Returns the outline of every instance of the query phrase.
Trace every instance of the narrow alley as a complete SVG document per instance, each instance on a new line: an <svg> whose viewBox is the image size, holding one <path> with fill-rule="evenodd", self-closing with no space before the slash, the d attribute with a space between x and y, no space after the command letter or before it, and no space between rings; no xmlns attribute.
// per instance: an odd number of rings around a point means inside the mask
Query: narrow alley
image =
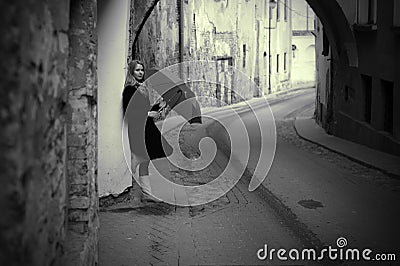
<svg viewBox="0 0 400 266"><path fill-rule="evenodd" d="M58 0L0 1L0 73L1 168L0 265L67 266L172 265L288 265L399 266L400 206L400 0Z"/></svg>
<svg viewBox="0 0 400 266"><path fill-rule="evenodd" d="M323 147L305 140L296 133L294 119L309 118L313 115L314 88L296 90L270 99L271 108L275 114L278 134L277 149L273 165L263 185L253 192L249 192L247 188L256 163L251 155L244 175L232 190L222 197L208 204L190 207L182 207L161 203L152 203L133 205L126 201L104 207L100 214L100 253L99 262L103 265L325 265L329 264L346 265L344 261L330 261L327 256L322 260L278 260L276 256L272 260L262 260L257 257L257 252L267 244L270 249L275 248L294 249L301 250L307 248L322 249L325 243L335 246L337 238L344 236L356 247L369 247L388 252L396 252L392 249L396 239L393 229L399 221L366 218L373 214L381 218L389 213L396 214L396 204L379 212L379 201L400 202L400 181L392 178L378 171L362 165ZM180 170L173 172L173 182L190 185L206 184L222 172L226 155L220 155L207 170L192 172ZM179 139L185 154L189 158L197 154L197 148L189 146L184 138L194 130L188 125ZM379 200L370 198L362 193L372 193L379 195ZM365 210L364 202L371 206L376 206L369 210ZM370 219L370 223L364 226L360 226L365 219ZM248 115L244 112L241 115L246 122ZM309 217L322 216L314 221ZM364 265L353 261L351 265ZM168 134L178 134L171 130Z"/></svg>

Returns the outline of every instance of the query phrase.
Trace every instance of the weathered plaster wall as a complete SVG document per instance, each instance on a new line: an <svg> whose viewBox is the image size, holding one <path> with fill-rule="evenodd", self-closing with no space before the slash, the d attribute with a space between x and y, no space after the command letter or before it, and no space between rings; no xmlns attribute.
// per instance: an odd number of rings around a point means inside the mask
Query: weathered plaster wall
<svg viewBox="0 0 400 266"><path fill-rule="evenodd" d="M268 93L268 39L268 25L269 9L268 2L251 0L227 1L183 1L161 0L147 21L139 38L138 53L149 68L161 68L179 62L180 58L184 60L222 60L216 64L215 69L206 69L184 70L182 74L184 78L195 79L202 75L204 80L214 80L216 75L220 78L220 82L232 83L232 79L226 72L229 65L243 71L250 79L260 86L261 93L254 87L239 83L235 84L235 90L241 89L240 93L245 98L251 98L255 96ZM270 74L273 81L273 91L290 87L291 50L291 28L290 15L286 21L283 18L284 7L280 9L282 21L275 24L272 34L271 48L273 61L276 57L276 53L280 54L279 70ZM216 96L217 86L202 82L193 85L192 89L199 95ZM283 68L284 53L287 53L286 71ZM213 105L213 102L204 102L203 105ZM180 32L182 37L181 48L179 40ZM180 18L183 24L180 30ZM140 5L137 0L135 5ZM138 6L138 12L142 12ZM277 27L281 33L277 33ZM290 9L290 1L288 3Z"/></svg>
<svg viewBox="0 0 400 266"><path fill-rule="evenodd" d="M292 0L292 10L293 8L292 15L293 27L293 31L306 31L313 30L315 26L314 24L315 16L315 15L311 7L307 4L306 0Z"/></svg>
<svg viewBox="0 0 400 266"><path fill-rule="evenodd" d="M136 49L138 55L136 59L142 60L147 69L160 69L179 62L179 22L177 1L161 0L157 5L146 22L140 35L139 41ZM143 6L143 5L141 0L135 0L133 7L136 17L140 17L140 13L144 11L136 7Z"/></svg>
<svg viewBox="0 0 400 266"><path fill-rule="evenodd" d="M292 61L293 63L292 72L292 77L291 81L293 86L299 86L304 85L311 86L315 85L316 78L315 55L315 38L310 32L310 34L299 36L292 36L292 43L296 46L296 50L291 52L294 54Z"/></svg>
<svg viewBox="0 0 400 266"><path fill-rule="evenodd" d="M292 23L290 14L291 6L291 0L287 0L288 15L286 19L284 17L285 1L278 1L276 7L272 11L272 16L271 18L273 22L271 26L276 29L271 29L271 42L272 46L271 51L272 60L271 73L271 77L272 91L276 91L283 90L287 89L291 87L291 79L292 57ZM285 71L284 69L284 58L286 52L286 62L287 66ZM279 11L279 18L277 17ZM280 6L278 9L278 5Z"/></svg>
<svg viewBox="0 0 400 266"><path fill-rule="evenodd" d="M309 6L305 0L292 0L292 21L293 25L292 38L292 44L296 47L292 52L292 74L291 79L293 87L310 86L315 86L316 78L315 45L315 38L313 34L316 34L315 29L315 15L313 11Z"/></svg>

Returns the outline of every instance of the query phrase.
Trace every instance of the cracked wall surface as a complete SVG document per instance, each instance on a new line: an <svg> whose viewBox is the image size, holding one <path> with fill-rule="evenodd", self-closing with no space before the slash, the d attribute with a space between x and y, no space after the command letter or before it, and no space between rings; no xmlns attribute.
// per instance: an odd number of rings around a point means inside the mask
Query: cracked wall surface
<svg viewBox="0 0 400 266"><path fill-rule="evenodd" d="M0 265L59 265L64 263L64 257L69 254L70 247L75 247L78 259L73 264L84 265L94 264L97 256L97 242L96 147L96 36L94 32L95 12L95 2L67 1L17 1L1 1L0 31L2 36L0 44L2 78L1 83L1 102L0 113L2 128L1 135L1 163L2 175L0 182L2 189L0 204L3 212L0 221ZM74 227L75 218L72 208L82 210L86 226ZM77 230L78 227L86 232L85 238L78 241L68 237L71 229ZM79 18L69 14L86 14ZM75 47L83 48L76 53ZM91 252L80 252L85 249Z"/></svg>
<svg viewBox="0 0 400 266"><path fill-rule="evenodd" d="M183 1L161 0L157 5L146 22L134 48L136 57L144 61L147 67L159 69L182 61L201 60L211 61L219 60L214 69L189 69L181 70L183 78L193 80L200 78L202 80L215 80L216 75L219 82L231 87L232 82L235 83L234 89L246 99L268 93L269 79L271 79L271 91L281 90L290 87L291 49L291 23L290 18L280 20L273 25L273 29L269 33L269 9L268 2L251 0L225 1ZM197 84L191 84L193 90L199 96L205 96L216 97L228 103L237 101L234 96L218 97L227 93L223 89L204 81ZM250 85L246 82L229 77L227 72L229 66L234 67L245 73L254 84ZM140 1L134 1L132 8L135 18L143 13ZM269 67L268 56L270 52L274 70L268 75ZM210 101L201 103L206 106L217 104ZM277 20L276 15L273 11L271 20ZM286 52L286 70L283 61ZM275 65L279 59L279 68ZM283 7L280 12L283 18ZM267 41L271 34L271 42ZM277 60L277 54L281 55Z"/></svg>
<svg viewBox="0 0 400 266"><path fill-rule="evenodd" d="M99 224L98 215L97 152L97 52L97 32L96 28L97 18L97 8L96 1L86 1L71 0L71 19L69 35L70 41L70 56L68 64L69 76L68 83L69 89L68 96L69 112L67 132L68 158L67 162L68 176L68 230L67 239L69 243L65 258L67 264L94 265L98 262L98 249L97 245ZM81 247L80 252L75 252L76 247Z"/></svg>

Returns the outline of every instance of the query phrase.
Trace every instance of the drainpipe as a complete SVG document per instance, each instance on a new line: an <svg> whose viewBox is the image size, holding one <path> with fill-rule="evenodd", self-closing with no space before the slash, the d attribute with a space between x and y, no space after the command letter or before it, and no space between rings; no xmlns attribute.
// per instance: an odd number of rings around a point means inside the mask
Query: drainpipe
<svg viewBox="0 0 400 266"><path fill-rule="evenodd" d="M268 80L268 94L272 93L271 92L271 17L272 11L271 13L271 8L270 6L269 13L269 18L268 35L268 63L269 67Z"/></svg>
<svg viewBox="0 0 400 266"><path fill-rule="evenodd" d="M269 35L268 40L268 60L269 68L268 87L268 92L270 95L271 91L271 72L272 74L271 65L271 58L272 60L271 51L271 27L272 13L272 9L274 9L276 5L276 0L270 0L269 3L269 18L268 35Z"/></svg>
<svg viewBox="0 0 400 266"><path fill-rule="evenodd" d="M181 63L180 66L180 78L183 79L184 79L184 75L183 71L184 71L182 62L184 61L184 9L183 4L184 6L184 0L177 0L178 15L179 23L179 62Z"/></svg>

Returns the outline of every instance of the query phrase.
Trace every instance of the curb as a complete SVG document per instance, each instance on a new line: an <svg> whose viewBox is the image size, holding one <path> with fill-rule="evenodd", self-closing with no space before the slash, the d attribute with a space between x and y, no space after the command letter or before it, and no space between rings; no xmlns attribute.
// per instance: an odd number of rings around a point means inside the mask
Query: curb
<svg viewBox="0 0 400 266"><path fill-rule="evenodd" d="M355 157L345 153L337 149L335 149L326 145L306 137L304 135L300 134L296 126L296 121L298 120L297 116L294 120L294 128L297 135L302 139L319 146L324 148L330 151L340 155L352 161L360 164L366 167L379 171L388 176L395 179L399 179L400 181L400 175L391 172L385 169L367 162L361 159L359 159Z"/></svg>

